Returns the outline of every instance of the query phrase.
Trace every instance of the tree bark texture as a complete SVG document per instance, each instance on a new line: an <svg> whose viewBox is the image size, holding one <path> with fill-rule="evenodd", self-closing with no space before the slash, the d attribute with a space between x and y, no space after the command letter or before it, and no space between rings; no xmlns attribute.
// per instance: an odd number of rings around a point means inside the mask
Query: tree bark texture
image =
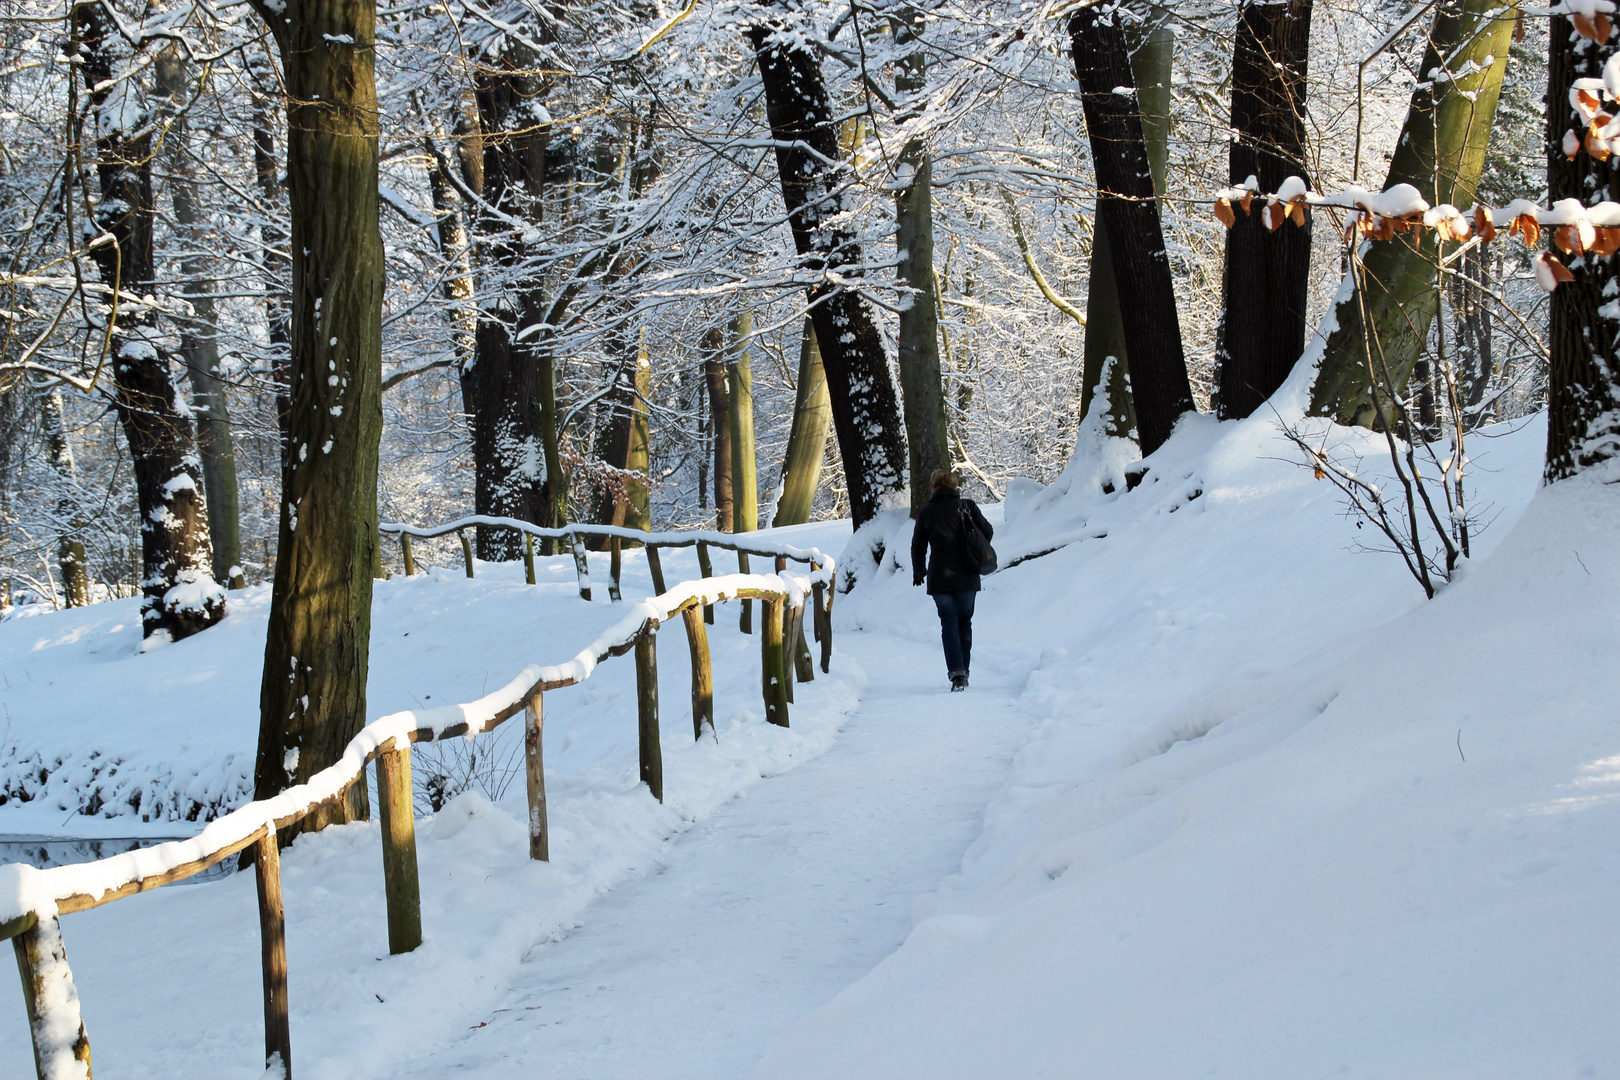
<svg viewBox="0 0 1620 1080"><path fill-rule="evenodd" d="M377 473L380 430L380 347L384 265L378 218L378 121L374 65L375 3L367 0L253 0L278 43L287 97L288 166L292 259L289 450L283 481L279 539L261 691L261 723L256 769L256 798L266 798L334 763L365 721L373 563L377 534ZM345 798L293 826L295 832L367 816L366 785L356 783Z"/></svg>
<svg viewBox="0 0 1620 1080"><path fill-rule="evenodd" d="M804 326L796 387L795 404L776 513L771 524L775 527L807 523L810 519L824 458L831 411L824 371L812 321L807 316Z"/></svg>
<svg viewBox="0 0 1620 1080"><path fill-rule="evenodd" d="M470 89L464 93L454 137L456 162L450 160L437 139L429 138L427 147L434 163L428 170L430 197L439 220L437 228L438 247L448 269L440 290L450 310L453 365L461 390L463 411L472 430L475 410L472 370L475 361L478 320L472 263L471 210L448 172L459 167L462 182L468 190L483 194L482 140L475 96Z"/></svg>
<svg viewBox="0 0 1620 1080"><path fill-rule="evenodd" d="M1104 428L1106 435L1136 440L1137 420L1130 385L1128 356L1124 338L1123 316L1107 230L1100 218L1094 217L1082 366L1081 417L1088 415L1105 374L1108 410ZM1149 167L1157 197L1162 200L1167 189L1172 67L1175 40L1166 23L1165 9L1153 6L1145 23L1125 27L1132 75L1137 91Z"/></svg>
<svg viewBox="0 0 1620 1080"><path fill-rule="evenodd" d="M899 314L897 350L909 455L911 509L914 515L931 498L931 473L951 466L941 374L934 257L934 231L932 215L932 156L925 139L908 139L899 157L899 187L895 194L900 283L908 290L908 301ZM922 13L908 6L894 24L895 45L915 47L896 62L896 92L903 103L922 94L927 88L926 54L916 36ZM920 108L912 104L905 117L920 115Z"/></svg>
<svg viewBox="0 0 1620 1080"><path fill-rule="evenodd" d="M1548 384L1549 423L1545 478L1550 483L1620 457L1620 320L1614 317L1613 291L1620 286L1620 257L1588 254L1564 260L1576 279L1559 285L1551 296L1550 361ZM1603 66L1620 45L1615 37L1605 46L1576 34L1567 15L1551 17L1548 95L1547 161L1550 199L1577 198L1589 205L1605 200L1620 200L1620 158L1596 161L1583 146L1572 161L1561 150L1564 133L1572 128L1582 135L1584 125L1569 103L1569 88L1576 78L1601 78Z"/></svg>
<svg viewBox="0 0 1620 1080"><path fill-rule="evenodd" d="M752 313L742 312L731 320L728 329L730 344L726 368L728 396L727 418L731 451L732 528L737 534L758 529L757 475L750 342L752 331Z"/></svg>
<svg viewBox="0 0 1620 1080"><path fill-rule="evenodd" d="M801 268L817 279L806 289L822 355L854 523L858 528L884 508L905 498L907 454L903 420L882 339L869 302L847 284L836 284L830 275L858 278L863 257L857 234L839 219L845 205L843 190L847 167L840 164L837 125L818 57L798 36L781 24L756 25L747 32L758 59L769 123L775 140L778 172Z"/></svg>
<svg viewBox="0 0 1620 1080"><path fill-rule="evenodd" d="M651 531L650 478L648 473L650 461L650 427L649 402L651 391L651 367L648 353L644 341L638 346L634 374L634 393L631 407L626 468L631 475L626 478L627 502L625 525L630 528Z"/></svg>
<svg viewBox="0 0 1620 1080"><path fill-rule="evenodd" d="M1135 94L1117 94L1116 89L1134 85L1125 36L1117 17L1092 6L1075 12L1069 19L1072 49L1098 184L1097 221L1107 231L1112 265L1121 298L1129 295L1131 302L1120 306L1140 443L1144 454L1150 454L1167 440L1178 417L1194 408L1181 340L1174 293L1139 107Z"/></svg>
<svg viewBox="0 0 1620 1080"><path fill-rule="evenodd" d="M204 483L215 580L236 589L246 586L240 567L240 508L232 430L225 380L221 377L214 281L206 251L207 222L196 197L189 128L183 110L188 100L188 65L182 51L172 47L159 56L155 69L157 91L171 104L173 113L167 138L170 146L170 194L177 227L186 236L188 253L181 263L182 292L191 308L191 317L179 327L180 355L186 367L192 391L197 445Z"/></svg>
<svg viewBox="0 0 1620 1080"><path fill-rule="evenodd" d="M1473 202L1487 148L1517 14L1517 0L1441 0L1421 67L1422 72L1444 71L1449 77L1417 83L1384 186L1413 184L1432 207L1447 202L1465 211ZM1365 245L1363 290L1336 307L1337 326L1326 342L1312 393L1311 414L1334 417L1339 423L1370 426L1378 419L1372 396L1367 361L1369 349L1376 365L1388 370L1393 384L1382 393L1402 393L1427 339L1439 303L1434 282L1438 249L1429 230L1419 229Z"/></svg>
<svg viewBox="0 0 1620 1080"><path fill-rule="evenodd" d="M64 419L64 402L59 388L54 387L40 396L41 427L51 464L62 490L56 506L59 531L57 545L59 569L61 574L65 607L71 608L87 606L91 602L86 552L78 531L81 527L77 470Z"/></svg>
<svg viewBox="0 0 1620 1080"><path fill-rule="evenodd" d="M287 460L291 403L290 394L290 290L291 268L286 248L288 236L282 223L285 217L285 191L275 147L275 124L270 96L277 84L276 76L266 71L256 71L253 132L255 169L259 187L265 203L265 212L260 227L261 263L266 293L265 309L272 381L275 388L275 404L283 468Z"/></svg>
<svg viewBox="0 0 1620 1080"><path fill-rule="evenodd" d="M127 99L139 100L138 76L115 67L114 29L105 8L84 5L74 8L74 36L94 114L96 166L101 194L94 223L114 239L93 249L103 283L117 294L108 346L114 376L116 409L130 449L142 538L142 617L145 636L166 633L176 641L215 624L224 614L225 594L212 577L212 557L204 495L191 424L176 408L177 396L163 342L150 311L125 312L124 306L155 291L154 216L149 109L131 124Z"/></svg>
<svg viewBox="0 0 1620 1080"><path fill-rule="evenodd" d="M1217 413L1223 419L1248 417L1282 384L1303 352L1306 328L1311 241L1311 218L1301 227L1288 222L1274 232L1266 230L1256 203L1255 213L1241 213L1226 235L1222 314L1217 344ZM1304 113L1312 0L1247 0L1240 12L1233 59L1229 178L1234 186L1254 175L1263 192L1275 192L1289 176L1306 177Z"/></svg>
<svg viewBox="0 0 1620 1080"><path fill-rule="evenodd" d="M476 513L548 524L541 488L546 454L535 404L540 392L538 350L546 346L533 335L517 341L518 328L532 326L545 307L537 286L513 280L504 284L504 292L479 315L471 374ZM475 82L483 157L483 198L488 204L519 220L538 220L545 183L547 129L534 109L547 89L542 81L526 72L530 62L526 50L513 45L496 58L486 58ZM510 224L486 214L480 218L486 259L503 278L514 277L523 260L523 245ZM520 557L521 537L510 529L478 526L478 557L502 562Z"/></svg>
<svg viewBox="0 0 1620 1080"><path fill-rule="evenodd" d="M712 433L714 458L713 470L717 531L731 532L733 523L732 456L729 417L730 407L724 356L725 345L722 331L716 326L705 333L703 344L704 375L710 407L710 429Z"/></svg>

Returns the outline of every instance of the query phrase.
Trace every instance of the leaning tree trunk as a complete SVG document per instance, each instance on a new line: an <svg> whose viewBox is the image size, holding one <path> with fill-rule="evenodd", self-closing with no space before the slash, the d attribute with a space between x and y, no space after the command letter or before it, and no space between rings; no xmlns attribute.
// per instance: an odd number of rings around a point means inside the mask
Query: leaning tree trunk
<svg viewBox="0 0 1620 1080"><path fill-rule="evenodd" d="M911 509L914 515L931 498L931 473L951 466L941 375L934 258L934 231L932 215L932 156L925 138L911 138L901 150L895 198L900 281L909 293L898 319L897 351L909 453ZM896 92L906 110L900 119L913 119L922 114L922 96L927 87L926 56L916 33L924 18L920 11L907 5L893 27L896 46L914 48L896 62Z"/></svg>
<svg viewBox="0 0 1620 1080"><path fill-rule="evenodd" d="M1074 13L1069 19L1072 49L1098 185L1097 220L1107 233L1113 267L1120 294L1132 298L1122 309L1124 338L1130 366L1130 381L1142 451L1149 455L1166 441L1180 416L1194 409L1181 340L1174 293L1136 95L1118 92L1133 85L1125 38L1116 16L1090 6Z"/></svg>
<svg viewBox="0 0 1620 1080"><path fill-rule="evenodd" d="M62 581L65 607L71 608L87 606L90 602L89 580L85 547L79 534L81 528L78 480L75 461L64 418L64 402L59 388L54 387L42 395L40 403L41 425L51 465L62 490L56 506L58 534L58 560Z"/></svg>
<svg viewBox="0 0 1620 1080"><path fill-rule="evenodd" d="M727 421L731 454L732 530L737 533L755 531L758 527L757 473L750 344L752 329L752 313L744 311L734 317L729 324L730 348L726 364L728 399Z"/></svg>
<svg viewBox="0 0 1620 1080"><path fill-rule="evenodd" d="M283 476L279 538L262 682L256 797L270 796L334 763L365 721L373 563L377 541L377 471L381 425L380 352L384 264L378 220L378 119L374 69L375 0L253 0L279 45L287 100L287 162L292 254L289 452ZM300 832L366 816L369 807L364 783L292 828Z"/></svg>
<svg viewBox="0 0 1620 1080"><path fill-rule="evenodd" d="M1311 247L1310 219L1303 227L1290 224L1273 231L1266 230L1257 208L1254 214L1241 214L1226 235L1222 312L1217 344L1216 408L1221 419L1248 417L1281 386L1304 349ZM1229 179L1236 186L1255 176L1262 192L1275 192L1289 176L1307 177L1304 119L1308 49L1313 0L1246 0L1241 10L1233 55Z"/></svg>
<svg viewBox="0 0 1620 1080"><path fill-rule="evenodd" d="M824 458L830 415L830 405L822 363L812 321L807 316L802 337L793 418L781 481L781 491L772 523L773 527L807 523L810 519Z"/></svg>
<svg viewBox="0 0 1620 1080"><path fill-rule="evenodd" d="M1620 321L1613 316L1613 295L1620 286L1620 256L1586 255L1566 260L1575 280L1561 283L1551 296L1550 359L1548 386L1549 423L1545 478L1549 483L1620 458ZM1576 34L1568 17L1560 15L1551 18L1548 90L1548 178L1550 199L1578 198L1591 205L1604 200L1620 201L1620 156L1598 162L1583 145L1572 160L1561 151L1566 132L1572 129L1580 136L1585 126L1568 101L1571 85L1577 78L1601 78L1605 62L1616 53L1620 41L1612 37L1606 46ZM1615 476L1612 463L1605 475Z"/></svg>
<svg viewBox="0 0 1620 1080"><path fill-rule="evenodd" d="M176 224L187 240L188 253L182 261L182 290L193 312L179 330L180 355L185 364L192 389L198 451L202 468L212 549L214 578L234 589L247 586L241 570L240 509L231 421L225 383L220 373L217 314L204 235L208 224L196 198L189 130L184 111L188 96L188 65L184 54L173 46L160 56L155 68L157 90L172 106L168 138L172 173L169 181Z"/></svg>
<svg viewBox="0 0 1620 1080"><path fill-rule="evenodd" d="M541 307L528 284L519 280L524 244L511 225L487 214L480 217L488 266L502 278L500 299L480 313L471 370L476 513L550 524L541 487L546 453L535 403L541 392L537 350L549 346L531 337L518 341L518 327L532 325L531 312ZM535 123L531 107L544 85L525 71L529 65L528 50L510 45L475 81L483 153L483 200L518 220L538 220L545 181L547 129ZM512 560L521 556L521 537L509 528L477 527L478 555L487 560Z"/></svg>
<svg viewBox="0 0 1620 1080"><path fill-rule="evenodd" d="M725 343L722 331L715 326L705 333L702 346L704 357L704 375L710 407L710 428L713 438L713 466L714 500L717 517L716 529L730 533L733 523L732 457L729 417L730 406L724 358Z"/></svg>
<svg viewBox="0 0 1620 1080"><path fill-rule="evenodd" d="M1401 182L1414 186L1431 206L1449 203L1465 211L1472 203L1484 161L1517 14L1517 0L1441 0L1420 70L1446 74L1417 83L1385 182L1385 190ZM1434 287L1438 245L1428 229L1418 229L1367 246L1360 280L1366 285L1335 308L1336 327L1326 342L1312 393L1311 414L1334 417L1340 423L1370 426L1378 419L1368 372L1368 352L1394 383L1379 394L1402 393L1425 345L1439 301Z"/></svg>
<svg viewBox="0 0 1620 1080"><path fill-rule="evenodd" d="M1097 392L1104 389L1109 410L1104 420L1104 433L1113 437L1135 439L1137 422L1131 391L1122 306L1113 267L1107 228L1100 217L1094 217L1082 364L1081 417L1088 415ZM1128 28L1127 35L1133 84L1137 89L1147 156L1156 196L1162 200L1167 190L1172 68L1175 39L1167 25L1167 12L1154 6L1145 25Z"/></svg>
<svg viewBox="0 0 1620 1080"><path fill-rule="evenodd" d="M888 506L906 503L907 450L901 412L882 339L870 305L851 284L858 284L863 257L858 236L844 216L847 167L839 161L837 125L818 57L803 37L776 23L751 27L747 35L756 51L784 199L801 268L815 279L807 291L826 373L854 523L858 528Z"/></svg>
<svg viewBox="0 0 1620 1080"><path fill-rule="evenodd" d="M212 576L212 559L204 497L190 422L179 412L163 336L157 332L150 310L125 311L156 291L153 241L152 142L145 109L132 116L129 106L139 101L138 73L116 69L114 57L123 46L105 8L84 4L73 9L74 46L80 57L96 124L95 155L101 196L94 223L114 240L92 250L102 279L114 297L108 346L115 385L115 404L130 450L142 536L142 617L145 636L166 634L176 641L213 625L225 614L225 595Z"/></svg>

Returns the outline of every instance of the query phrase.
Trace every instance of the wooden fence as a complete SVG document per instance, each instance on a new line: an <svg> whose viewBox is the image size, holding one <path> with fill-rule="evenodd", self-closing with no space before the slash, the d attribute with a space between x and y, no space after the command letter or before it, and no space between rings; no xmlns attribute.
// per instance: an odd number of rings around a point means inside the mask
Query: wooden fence
<svg viewBox="0 0 1620 1080"><path fill-rule="evenodd" d="M272 798L254 801L208 824L197 836L82 864L41 869L19 864L0 866L0 940L11 939L18 958L39 1080L91 1076L89 1045L58 919L189 877L251 847L256 868L262 957L266 1070L289 1078L291 1055L284 920L276 832L343 797L375 761L390 953L411 952L422 940L410 750L411 743L486 733L524 712L530 858L549 859L542 744L543 693L587 681L600 661L635 652L640 777L660 802L663 786L658 717L656 634L660 625L680 615L685 628L692 672L691 704L694 738L713 725L713 683L706 627L718 602L761 600L761 684L767 721L786 727L793 683L814 679L813 664L803 634L804 608L810 602L823 673L830 669L835 562L819 551L720 533L646 533L606 526L574 526L550 531L511 519L469 518L433 529L384 524L381 531L401 534L407 573L415 573L408 538L440 536L477 524L513 527L526 534L528 580L533 584L532 537L566 539L572 545L583 597L590 599L582 536L607 536L614 550L612 594L618 595L619 546L625 538L645 544L658 595L630 606L625 617L567 663L551 666L528 665L503 688L469 704L390 714L365 725L336 764ZM657 550L696 544L703 576L666 590ZM716 547L738 552L739 574L712 577L708 549ZM773 558L776 574L748 574L748 555ZM808 574L787 573L788 561L807 563ZM470 549L462 532L468 577L474 573Z"/></svg>

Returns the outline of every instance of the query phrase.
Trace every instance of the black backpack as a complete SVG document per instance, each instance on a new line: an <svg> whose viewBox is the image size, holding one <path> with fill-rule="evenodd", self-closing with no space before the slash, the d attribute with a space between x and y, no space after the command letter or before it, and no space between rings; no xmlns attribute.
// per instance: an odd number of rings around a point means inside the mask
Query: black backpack
<svg viewBox="0 0 1620 1080"><path fill-rule="evenodd" d="M972 503L964 502L960 509L962 528L962 552L967 562L981 575L989 575L996 571L998 564L996 552L989 541L979 529L974 519Z"/></svg>

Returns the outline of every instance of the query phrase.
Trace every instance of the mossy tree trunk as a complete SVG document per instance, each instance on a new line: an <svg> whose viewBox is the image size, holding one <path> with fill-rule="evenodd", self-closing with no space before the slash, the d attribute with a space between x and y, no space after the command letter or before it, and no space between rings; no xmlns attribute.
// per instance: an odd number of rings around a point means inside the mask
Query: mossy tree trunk
<svg viewBox="0 0 1620 1080"><path fill-rule="evenodd" d="M824 460L831 413L829 396L813 322L807 316L802 334L793 419L783 470L780 495L772 525L776 527L806 523L810 518Z"/></svg>
<svg viewBox="0 0 1620 1080"><path fill-rule="evenodd" d="M1304 349L1311 248L1310 218L1303 227L1289 223L1273 232L1266 229L1256 206L1254 214L1241 213L1226 234L1222 313L1217 343L1217 413L1222 419L1248 417L1283 383ZM1290 176L1306 177L1304 112L1312 0L1248 0L1241 8L1233 56L1229 179L1234 186L1254 175L1263 192L1274 192Z"/></svg>
<svg viewBox="0 0 1620 1080"><path fill-rule="evenodd" d="M1550 360L1548 384L1549 425L1545 477L1549 483L1620 458L1620 319L1614 318L1614 292L1620 285L1620 256L1601 257L1590 254L1565 260L1576 279L1559 285L1551 297ZM1597 161L1582 147L1572 161L1560 148L1566 131L1582 132L1582 121L1569 104L1569 88L1576 78L1601 78L1603 67L1620 45L1614 37L1605 46L1576 34L1567 16L1558 15L1551 19L1547 137L1549 196L1553 201L1575 197L1590 205L1605 200L1620 201L1620 157Z"/></svg>
<svg viewBox="0 0 1620 1080"><path fill-rule="evenodd" d="M1518 11L1517 0L1441 0L1421 66L1422 72L1444 72L1447 76L1418 83L1383 188L1402 183L1413 185L1431 206L1449 203L1465 211L1472 203L1484 161ZM1335 309L1336 327L1327 340L1312 392L1310 413L1335 418L1339 423L1370 426L1378 419L1371 391L1367 358L1370 353L1380 370L1387 370L1392 383L1379 394L1402 393L1425 345L1439 303L1435 287L1437 243L1428 230L1418 229L1364 245L1362 287Z"/></svg>
<svg viewBox="0 0 1620 1080"><path fill-rule="evenodd" d="M261 690L261 725L255 777L256 797L266 798L334 763L365 721L374 552L377 535L377 467L381 426L380 351L384 266L378 219L378 118L374 70L375 2L366 0L252 0L279 46L287 99L287 163L292 255L289 452L283 479L279 540ZM365 784L354 784L344 799L305 819L295 830L306 831L368 815Z"/></svg>
<svg viewBox="0 0 1620 1080"><path fill-rule="evenodd" d="M1181 340L1175 299L1140 106L1135 95L1117 92L1134 84L1127 43L1119 14L1088 6L1070 15L1069 32L1098 186L1097 223L1105 231L1119 296L1130 295L1131 303L1121 305L1122 325L1140 445L1149 455L1168 438L1178 417L1194 408Z"/></svg>
<svg viewBox="0 0 1620 1080"><path fill-rule="evenodd" d="M728 328L730 344L726 365L728 400L727 419L731 456L732 529L736 534L758 529L757 474L750 343L752 332L752 313L742 312L731 320Z"/></svg>

